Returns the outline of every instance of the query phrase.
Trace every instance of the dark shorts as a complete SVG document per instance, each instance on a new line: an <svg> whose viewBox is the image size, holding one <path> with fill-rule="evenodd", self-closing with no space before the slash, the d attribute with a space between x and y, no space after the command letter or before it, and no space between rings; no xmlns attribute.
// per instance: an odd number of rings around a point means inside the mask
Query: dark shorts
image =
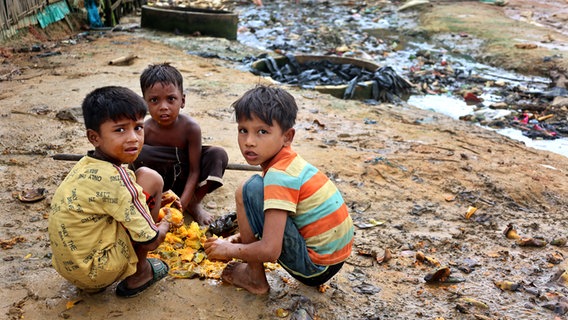
<svg viewBox="0 0 568 320"><path fill-rule="evenodd" d="M327 266L323 266L314 264L309 257L306 244L298 229L289 216L286 222L284 234L283 245L281 254L278 259L278 263L297 280L309 286L317 286L323 284L336 274L341 269L343 262L335 265ZM262 176L256 174L249 179L243 186L243 200L247 218L256 238L261 239L264 225L264 188Z"/></svg>
<svg viewBox="0 0 568 320"><path fill-rule="evenodd" d="M173 147L144 145L140 154L133 164L134 169L144 166L154 169L161 175L164 181L164 186L163 191L171 190L181 197L189 174L189 156L187 150L185 150ZM224 149L216 146L202 146L200 165L200 174L197 188L208 183L208 193L223 185L223 176L228 163L228 155Z"/></svg>

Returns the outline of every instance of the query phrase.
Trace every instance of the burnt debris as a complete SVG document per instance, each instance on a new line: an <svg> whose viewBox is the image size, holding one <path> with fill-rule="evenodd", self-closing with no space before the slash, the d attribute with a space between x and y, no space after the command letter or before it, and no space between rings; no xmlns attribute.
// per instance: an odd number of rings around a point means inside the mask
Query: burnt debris
<svg viewBox="0 0 568 320"><path fill-rule="evenodd" d="M299 63L294 55L287 54L284 64L277 62L273 57L267 56L264 60L266 66L265 70L259 70L252 67L252 72L258 75L265 76L269 76L280 83L297 86L306 89L313 89L319 86L347 86L343 95L343 99L353 99L357 85L358 86L366 87L371 86L371 99L384 102L397 102L401 100L407 100L413 87L411 83L398 75L394 69L388 66L381 67L376 70L368 70L362 67L347 63L335 63L322 56L322 59Z"/></svg>

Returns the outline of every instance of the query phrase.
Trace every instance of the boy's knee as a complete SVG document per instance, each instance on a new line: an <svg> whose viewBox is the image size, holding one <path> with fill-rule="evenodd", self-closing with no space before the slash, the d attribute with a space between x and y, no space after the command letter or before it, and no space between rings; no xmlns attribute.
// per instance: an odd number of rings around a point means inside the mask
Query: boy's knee
<svg viewBox="0 0 568 320"><path fill-rule="evenodd" d="M256 174L251 177L243 182L237 189L235 193L235 198L238 203L243 203L245 196L248 201L256 202L259 201L263 202L264 192L263 188L264 186L263 180L260 175Z"/></svg>
<svg viewBox="0 0 568 320"><path fill-rule="evenodd" d="M220 160L219 161L222 163L223 167L226 167L228 163L228 155L226 151L223 148L219 147L214 147L215 158Z"/></svg>
<svg viewBox="0 0 568 320"><path fill-rule="evenodd" d="M145 191L151 193L155 193L162 192L164 184L163 178L161 176L158 172L150 168L146 167L141 167L135 171L135 174L137 179L137 183L141 185Z"/></svg>
<svg viewBox="0 0 568 320"><path fill-rule="evenodd" d="M235 192L235 198L237 202L242 203L243 201L243 188L246 182L247 181L244 181L238 186Z"/></svg>

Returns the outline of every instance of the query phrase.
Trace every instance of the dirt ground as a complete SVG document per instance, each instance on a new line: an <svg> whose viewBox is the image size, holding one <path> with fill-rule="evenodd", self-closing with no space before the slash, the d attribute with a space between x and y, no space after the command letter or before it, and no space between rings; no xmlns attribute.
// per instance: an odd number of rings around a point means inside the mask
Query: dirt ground
<svg viewBox="0 0 568 320"><path fill-rule="evenodd" d="M279 309L288 310L300 319L310 319L297 303L302 296L312 302L318 319L548 319L566 317L568 295L566 267L566 212L568 208L568 159L557 154L526 148L523 144L477 126L419 109L386 104L372 106L309 91L290 88L300 108L294 147L300 154L332 177L344 195L357 225L354 250L342 271L330 281L328 290L322 293L297 283L279 268L268 274L272 289L267 296L255 296L215 280L165 279L138 297L126 300L115 297L114 287L93 296L78 291L51 268L47 221L51 196L74 163L50 158L56 153L84 153L90 149L81 122L64 120L60 112L79 106L85 95L97 87L109 84L127 86L138 92L138 77L147 64L169 61L183 72L187 94L186 113L196 118L202 126L204 141L227 149L231 163L244 163L238 149L230 104L246 90L265 80L236 68L227 61L195 57L182 50L129 33L112 33L84 38L76 44L58 41L66 25L36 34L44 44L60 44L41 52L58 51L62 53L41 58L35 53L15 53L9 48L18 48L27 42L23 37L0 46L0 173L0 222L0 285L0 319L141 319L277 319ZM224 186L205 199L210 210L219 216L234 209L233 195L236 185L251 173L233 170L226 173ZM506 7L479 5L468 16L515 10L522 12L536 10L531 1L513 1ZM26 205L13 196L28 188L46 188L46 200ZM450 267L451 277L464 282L428 284L424 277L444 266ZM511 223L522 237L545 240L546 246L526 246L502 234ZM139 56L127 66L108 65L109 60L130 54ZM387 248L393 257L382 264L362 252L382 257ZM470 218L465 217L471 206L478 209ZM531 32L518 32L513 43ZM546 31L561 37L557 27ZM537 24L526 26L541 31ZM549 2L567 5L561 0Z"/></svg>

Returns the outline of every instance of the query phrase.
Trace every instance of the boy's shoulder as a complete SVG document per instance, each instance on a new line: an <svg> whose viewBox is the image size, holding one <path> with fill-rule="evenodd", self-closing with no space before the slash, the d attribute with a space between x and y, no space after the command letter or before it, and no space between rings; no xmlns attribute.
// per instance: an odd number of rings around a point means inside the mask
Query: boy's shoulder
<svg viewBox="0 0 568 320"><path fill-rule="evenodd" d="M178 119L181 121L189 123L196 123L197 125L197 120L189 115L180 113L179 115L178 113Z"/></svg>
<svg viewBox="0 0 568 320"><path fill-rule="evenodd" d="M197 121L192 117L188 115L184 114L178 114L176 124L175 123L176 129L195 128L195 127L200 128L200 127ZM145 126L154 130L161 130L163 129L159 124L157 121L150 117L150 118L146 119L144 123Z"/></svg>
<svg viewBox="0 0 568 320"><path fill-rule="evenodd" d="M201 128L199 124L196 119L188 115L184 114L179 114L178 117L178 121L177 125L180 127L178 128L185 131L189 134L193 134L197 132L197 131L201 132Z"/></svg>

